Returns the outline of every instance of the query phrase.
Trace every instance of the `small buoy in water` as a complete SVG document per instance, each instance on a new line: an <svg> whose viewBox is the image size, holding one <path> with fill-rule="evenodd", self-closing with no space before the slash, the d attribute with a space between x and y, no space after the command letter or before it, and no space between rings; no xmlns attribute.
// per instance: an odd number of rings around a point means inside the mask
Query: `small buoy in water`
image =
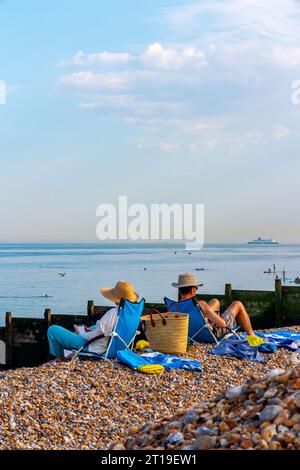
<svg viewBox="0 0 300 470"><path fill-rule="evenodd" d="M146 271L146 269L148 268L144 267L144 271Z"/></svg>

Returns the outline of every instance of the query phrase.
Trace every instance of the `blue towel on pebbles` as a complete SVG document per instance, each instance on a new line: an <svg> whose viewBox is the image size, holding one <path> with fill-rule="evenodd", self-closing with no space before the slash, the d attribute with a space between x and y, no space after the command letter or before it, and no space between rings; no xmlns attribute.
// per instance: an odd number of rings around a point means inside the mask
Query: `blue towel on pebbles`
<svg viewBox="0 0 300 470"><path fill-rule="evenodd" d="M259 352L257 347L250 346L247 340L235 340L233 341L227 340L222 342L210 350L209 353L215 355L226 357L230 357L242 360L246 360L258 362L263 363L268 363L267 359L262 358Z"/></svg>
<svg viewBox="0 0 300 470"><path fill-rule="evenodd" d="M142 366L149 364L146 360L139 355L130 350L122 350L117 352L117 357L118 361L134 369L137 369Z"/></svg>
<svg viewBox="0 0 300 470"><path fill-rule="evenodd" d="M267 353L271 354L276 352L277 348L277 345L274 343L264 343L258 347L259 352L263 353Z"/></svg>
<svg viewBox="0 0 300 470"><path fill-rule="evenodd" d="M300 349L296 342L300 342L300 335L299 333L287 330L281 330L273 332L255 332L256 336L263 338L266 342L266 344L272 345L276 345L278 347L282 347L290 350L294 352ZM240 335L243 339L248 335L243 333ZM265 352L262 347L266 345L262 345L258 351Z"/></svg>
<svg viewBox="0 0 300 470"><path fill-rule="evenodd" d="M143 353L142 357L152 364L159 364L165 367L166 370L170 370L181 369L192 371L202 371L202 368L199 362L191 359L187 359L176 356L168 355L162 353L156 352L144 354Z"/></svg>
<svg viewBox="0 0 300 470"><path fill-rule="evenodd" d="M117 357L119 361L132 368L136 369L141 366L145 365L154 364L158 364L162 365L167 372L173 369L181 369L198 372L202 372L202 368L199 362L191 359L184 359L176 356L166 355L161 353L155 352L144 354L140 356L133 352L129 350L122 350L117 353Z"/></svg>

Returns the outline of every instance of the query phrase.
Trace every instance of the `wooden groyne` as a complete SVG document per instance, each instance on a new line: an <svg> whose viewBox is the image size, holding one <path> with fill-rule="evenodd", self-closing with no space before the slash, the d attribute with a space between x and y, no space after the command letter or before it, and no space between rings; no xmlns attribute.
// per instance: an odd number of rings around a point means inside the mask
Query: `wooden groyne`
<svg viewBox="0 0 300 470"><path fill-rule="evenodd" d="M7 312L5 326L0 328L0 363L2 367L9 368L40 365L49 359L49 351L47 337L47 330L50 325L57 324L72 329L74 323L91 325L111 307L98 306L92 301L88 301L86 315L70 315L53 313L50 309L45 309L44 318L39 319L15 317L12 312ZM201 299L207 301L215 297L220 299L222 311L234 300L242 301L250 315L253 325L256 329L296 325L300 325L300 287L294 286L282 286L281 280L275 280L275 290L273 291L234 290L230 284L225 285L224 295L208 294L201 294ZM145 309L154 308L165 312L165 304L151 304L147 303Z"/></svg>

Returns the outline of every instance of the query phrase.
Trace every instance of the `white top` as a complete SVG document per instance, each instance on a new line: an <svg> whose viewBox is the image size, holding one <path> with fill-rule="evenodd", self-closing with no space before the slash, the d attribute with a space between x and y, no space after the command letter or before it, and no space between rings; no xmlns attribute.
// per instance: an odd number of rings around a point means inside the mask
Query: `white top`
<svg viewBox="0 0 300 470"><path fill-rule="evenodd" d="M113 332L118 318L118 308L114 307L109 310L101 319L96 322L95 328L91 331L87 332L80 328L79 332L80 336L84 338L87 342L93 338L103 334L108 335ZM106 336L95 341L88 346L88 351L96 354L101 355L106 351L108 344L111 338L110 336Z"/></svg>

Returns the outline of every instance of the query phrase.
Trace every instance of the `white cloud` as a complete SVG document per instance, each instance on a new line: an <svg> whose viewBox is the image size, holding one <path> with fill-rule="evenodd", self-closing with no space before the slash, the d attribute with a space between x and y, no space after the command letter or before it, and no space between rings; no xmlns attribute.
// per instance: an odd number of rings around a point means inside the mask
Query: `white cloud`
<svg viewBox="0 0 300 470"><path fill-rule="evenodd" d="M135 146L138 150L142 151L146 151L151 150L153 149L162 153L169 154L171 154L178 153L181 148L181 142L173 140L172 142L170 141L161 141L157 140L157 141L141 138L137 138L135 139L134 140Z"/></svg>
<svg viewBox="0 0 300 470"><path fill-rule="evenodd" d="M276 139L281 139L279 140L286 138L290 133L290 129L282 125L277 125L273 132L273 137Z"/></svg>
<svg viewBox="0 0 300 470"><path fill-rule="evenodd" d="M208 64L204 52L192 46L187 46L180 48L166 47L157 42L149 45L146 49L145 52L139 55L132 55L128 52L120 53L105 52L91 53L84 53L82 50L76 53L71 60L62 59L59 63L59 67L71 67L69 66L80 67L98 65L103 67L116 66L127 64L131 62L137 65L145 65L154 69L171 70L181 70L187 67L200 68Z"/></svg>
<svg viewBox="0 0 300 470"><path fill-rule="evenodd" d="M179 151L180 149L180 143L174 142L169 142L161 141L163 142L159 142L158 147L159 145L160 150L165 153L175 153Z"/></svg>
<svg viewBox="0 0 300 470"><path fill-rule="evenodd" d="M115 53L106 51L97 53L86 53L82 51L78 51L70 61L64 59L60 61L59 65L62 67L79 66L89 66L93 65L110 66L115 66L119 65L126 64L132 59L129 53Z"/></svg>
<svg viewBox="0 0 300 470"><path fill-rule="evenodd" d="M83 91L94 91L100 89L109 89L120 90L125 89L128 81L129 72L115 73L96 73L89 71L85 72L77 72L66 75L61 77L60 81L61 85Z"/></svg>
<svg viewBox="0 0 300 470"><path fill-rule="evenodd" d="M153 66L151 67L167 70L181 70L190 66L196 68L200 68L207 65L206 55L201 51L197 50L193 47L187 47L180 50L173 48L165 48L159 43L155 43L150 45L149 45L145 53L141 57L141 61L148 66Z"/></svg>
<svg viewBox="0 0 300 470"><path fill-rule="evenodd" d="M168 9L167 19L169 23L178 34L184 33L196 36L198 41L204 44L209 43L210 51L221 52L218 57L223 63L241 60L240 66L252 62L253 68L255 59L260 63L272 63L281 67L292 67L299 64L300 18L300 5L298 0L210 0Z"/></svg>
<svg viewBox="0 0 300 470"><path fill-rule="evenodd" d="M127 71L119 72L106 72L98 73L90 71L83 72L76 72L62 76L60 79L61 86L70 88L71 89L77 89L78 91L100 93L108 90L115 91L125 91L133 87L136 83L147 80L151 80L155 77L151 71L137 71L131 72Z"/></svg>
<svg viewBox="0 0 300 470"><path fill-rule="evenodd" d="M150 138L138 143L139 148L146 150L155 137L155 148L161 152L174 153L184 148L193 153L201 152L208 154L222 150L233 156L241 155L255 146L263 145L269 140L286 138L292 127L289 115L292 111L290 101L290 83L298 77L293 75L295 67L300 66L300 3L293 0L206 0L168 10L166 29L169 37L169 43L156 42L146 45L138 45L135 52L97 52L92 54L79 51L71 61L61 61L75 69L59 78L60 88L78 95L81 109L95 114L116 116L126 123L136 127L140 133L147 133ZM287 126L277 125L284 116ZM81 71L77 68L89 66L88 70Z"/></svg>
<svg viewBox="0 0 300 470"><path fill-rule="evenodd" d="M168 117L173 114L178 114L182 112L182 105L180 102L152 100L146 97L122 94L116 95L106 95L96 97L98 101L83 102L79 103L82 110L88 110L98 112L102 115L117 115L126 123L135 125L141 128L156 128L160 125L167 125ZM160 119L159 122L152 117L158 115L165 118Z"/></svg>
<svg viewBox="0 0 300 470"><path fill-rule="evenodd" d="M211 34L220 33L225 33L241 37L242 32L244 39L248 35L252 35L268 38L294 38L299 36L299 4L297 0L216 0L204 1L206 0L192 4L180 6L170 9L168 13L168 19L175 29L183 31L189 30L196 31L201 35L202 30L209 30Z"/></svg>
<svg viewBox="0 0 300 470"><path fill-rule="evenodd" d="M275 47L272 53L272 57L274 62L281 66L289 68L295 67L300 65L300 48L298 47L293 47L277 46L279 47Z"/></svg>

